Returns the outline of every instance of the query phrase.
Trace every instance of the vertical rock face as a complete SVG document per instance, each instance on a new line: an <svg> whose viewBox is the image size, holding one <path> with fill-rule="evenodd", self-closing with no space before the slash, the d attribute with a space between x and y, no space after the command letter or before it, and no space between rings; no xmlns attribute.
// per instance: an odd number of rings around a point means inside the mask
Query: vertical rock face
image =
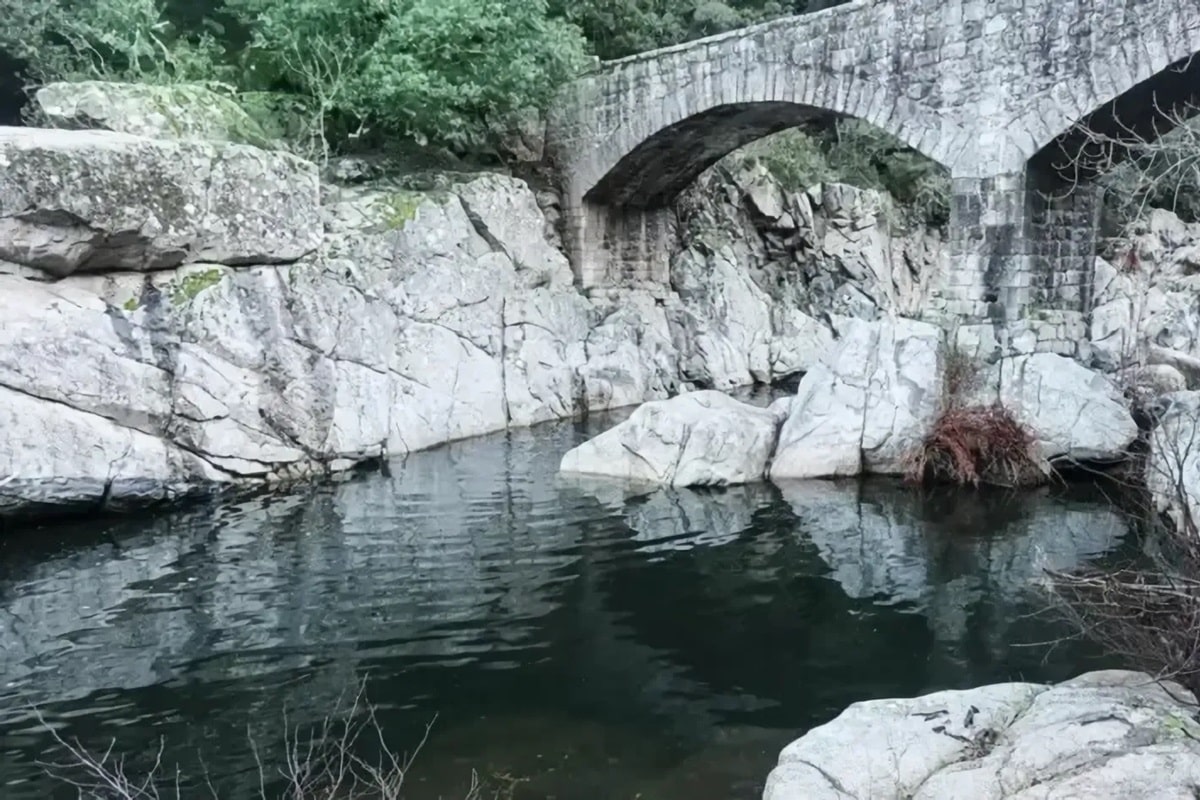
<svg viewBox="0 0 1200 800"><path fill-rule="evenodd" d="M1145 366L1167 365L1180 370L1191 389L1200 388L1200 224L1186 224L1169 211L1156 209L1128 232L1128 244L1114 256L1114 263L1096 259L1094 283L1095 306L1091 314L1090 345L1093 366L1108 372L1123 372Z"/></svg>
<svg viewBox="0 0 1200 800"><path fill-rule="evenodd" d="M835 183L803 192L785 192L761 166L744 164L714 167L683 195L679 204L684 247L671 263L671 284L680 302L667 306L676 341L680 342L682 378L706 387L719 388L784 377L814 367L832 342L829 315L874 319L886 314L916 317L927 304L942 268L942 239L933 231L900 229L889 222L896 209L881 194Z"/></svg>
<svg viewBox="0 0 1200 800"><path fill-rule="evenodd" d="M928 432L941 408L941 330L932 325L905 319L871 322L849 319L839 331L838 343L819 364L804 376L781 432L779 446L771 466L772 479L812 478L857 475L863 472L902 473L904 458Z"/></svg>
<svg viewBox="0 0 1200 800"><path fill-rule="evenodd" d="M1151 435L1151 447L1146 472L1146 481L1154 499L1157 511L1168 515L1178 531L1200 533L1200 391L1170 393L1158 400L1158 423Z"/></svg>

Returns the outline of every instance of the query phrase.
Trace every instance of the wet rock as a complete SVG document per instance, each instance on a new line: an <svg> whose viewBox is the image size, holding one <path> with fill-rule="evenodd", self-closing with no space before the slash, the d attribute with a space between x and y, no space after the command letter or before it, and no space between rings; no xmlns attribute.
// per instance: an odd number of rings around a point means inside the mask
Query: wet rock
<svg viewBox="0 0 1200 800"><path fill-rule="evenodd" d="M1093 672L1054 686L1023 683L998 684L966 690L943 691L911 699L872 700L853 704L832 721L814 729L784 749L763 793L764 800L957 800L961 798L991 798L995 800L1080 797L1115 800L1187 796L1200 779L1200 728L1188 706L1196 701L1183 687L1138 672Z"/></svg>
<svg viewBox="0 0 1200 800"><path fill-rule="evenodd" d="M741 484L763 478L775 442L779 419L773 411L739 402L717 391L700 391L642 405L624 422L567 453L562 460L560 470L565 473L600 475L638 482L679 486Z"/></svg>

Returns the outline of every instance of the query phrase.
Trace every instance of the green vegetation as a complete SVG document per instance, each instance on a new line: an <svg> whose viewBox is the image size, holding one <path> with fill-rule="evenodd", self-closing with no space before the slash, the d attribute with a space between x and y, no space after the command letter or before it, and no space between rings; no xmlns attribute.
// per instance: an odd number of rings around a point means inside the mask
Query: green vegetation
<svg viewBox="0 0 1200 800"><path fill-rule="evenodd" d="M225 273L216 267L210 269L187 272L172 284L170 294L172 302L177 306L187 304L206 289L219 283Z"/></svg>
<svg viewBox="0 0 1200 800"><path fill-rule="evenodd" d="M419 207L425 199L420 193L415 192L399 191L380 200L378 204L384 224L390 229L402 229L409 222L415 219Z"/></svg>
<svg viewBox="0 0 1200 800"><path fill-rule="evenodd" d="M889 193L906 212L909 221L943 226L949 219L950 178L947 170L883 131L865 122L849 119L835 122L832 126L813 125L787 130L752 143L740 153L740 157L758 158L788 190L800 191L820 182L841 182Z"/></svg>

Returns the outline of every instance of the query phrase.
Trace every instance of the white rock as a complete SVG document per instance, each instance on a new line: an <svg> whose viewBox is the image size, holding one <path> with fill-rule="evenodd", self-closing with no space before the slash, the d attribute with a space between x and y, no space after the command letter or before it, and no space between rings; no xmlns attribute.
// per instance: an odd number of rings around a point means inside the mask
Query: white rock
<svg viewBox="0 0 1200 800"><path fill-rule="evenodd" d="M569 287L574 279L566 256L546 239L544 233L546 221L533 193L522 181L498 175L486 175L454 188L479 233L495 248L509 257L519 273L528 273L530 285L547 285Z"/></svg>
<svg viewBox="0 0 1200 800"><path fill-rule="evenodd" d="M672 286L680 296L681 304L672 318L681 347L681 378L717 389L727 389L756 382L767 382L772 378L771 357L771 300L753 282L745 269L738 264L736 253L732 247L725 247L708 256L694 250L687 251L676 258L671 269Z"/></svg>
<svg viewBox="0 0 1200 800"><path fill-rule="evenodd" d="M1153 497L1157 511L1168 515L1178 530L1187 531L1190 525L1200 526L1200 392L1192 391L1166 395L1157 401L1158 411L1157 423L1151 434L1151 447L1146 472L1146 483Z"/></svg>
<svg viewBox="0 0 1200 800"><path fill-rule="evenodd" d="M1004 359L990 369L984 383L999 390L984 399L999 402L1036 438L1041 456L1051 460L1080 461L1123 459L1137 435L1137 426L1120 392L1110 379L1066 357L1048 353L1030 355Z"/></svg>
<svg viewBox="0 0 1200 800"><path fill-rule="evenodd" d="M585 406L590 409L611 409L669 397L679 386L679 354L672 341L665 312L648 293L636 292L625 293L616 301L596 300L596 314L600 320L588 334L585 344L586 361L580 371Z"/></svg>
<svg viewBox="0 0 1200 800"><path fill-rule="evenodd" d="M49 83L36 92L35 99L41 118L54 128L106 130L157 139L226 142L264 146L268 144L266 134L235 101L195 84L157 85L95 81Z"/></svg>
<svg viewBox="0 0 1200 800"><path fill-rule="evenodd" d="M110 269L152 270L205 261L231 264L274 263L296 260L316 249L322 239L316 167L289 155L241 145L159 141L119 133L0 127L0 258L62 276L76 272Z"/></svg>
<svg viewBox="0 0 1200 800"><path fill-rule="evenodd" d="M1068 798L1110 799L1186 797L1200 778L1200 728L1184 702L1196 702L1184 688L1168 682L1161 686L1151 677L1140 673L1112 671L1090 673L1055 686L1021 683L996 684L963 691L944 691L916 698L866 701L852 705L832 721L812 730L784 749L766 784L763 800L977 800L1064 800Z"/></svg>
<svg viewBox="0 0 1200 800"><path fill-rule="evenodd" d="M717 391L700 391L642 405L626 420L608 431L570 451L562 458L561 472L608 476L639 482L680 486L741 484L761 479L774 446L779 420L773 411L741 403Z"/></svg>
<svg viewBox="0 0 1200 800"><path fill-rule="evenodd" d="M859 474L863 472L902 473L904 458L929 430L939 410L941 387L940 357L941 331L933 325L904 319L879 322L847 321L833 353L802 378L771 466L772 479L829 477Z"/></svg>
<svg viewBox="0 0 1200 800"><path fill-rule="evenodd" d="M593 307L581 296L573 292L555 292L545 289L536 289L524 295L509 297L504 304L504 385L508 419L514 425L524 426L555 419L570 418L584 410L579 401L582 394L579 373L586 360L585 345L592 320Z"/></svg>

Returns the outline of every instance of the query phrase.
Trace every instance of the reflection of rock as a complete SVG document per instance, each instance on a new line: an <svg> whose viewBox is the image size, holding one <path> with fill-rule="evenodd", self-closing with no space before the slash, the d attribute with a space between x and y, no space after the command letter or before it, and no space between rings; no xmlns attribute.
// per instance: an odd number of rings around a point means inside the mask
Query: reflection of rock
<svg viewBox="0 0 1200 800"><path fill-rule="evenodd" d="M767 783L763 800L902 800L932 800L1068 798L1108 799L1190 797L1200 780L1200 727L1183 702L1195 703L1189 692L1174 683L1160 686L1152 676L1129 672L1093 672L1055 686L1021 683L996 684L963 691L945 691L911 699L872 700L853 704L834 720L813 730L784 749Z"/></svg>
<svg viewBox="0 0 1200 800"><path fill-rule="evenodd" d="M885 487L823 481L790 481L779 484L781 493L801 522L797 529L811 538L836 580L850 597L909 604L926 614L941 638L960 639L967 621L960 615L967 602L986 590L994 598L1014 602L1041 578L1045 569L1060 570L1075 567L1112 549L1126 533L1125 521L1111 508L1090 504L1073 505L1044 491L1007 495L946 495L946 501L969 512L986 512L986 526L969 517L961 523L931 524L921 497L906 490L887 491ZM954 552L953 572L944 567L947 551Z"/></svg>
<svg viewBox="0 0 1200 800"><path fill-rule="evenodd" d="M779 421L774 411L742 403L717 391L701 391L643 405L621 424L568 452L562 459L561 470L566 473L608 476L647 483L679 486L739 484L762 479L774 445Z"/></svg>
<svg viewBox="0 0 1200 800"><path fill-rule="evenodd" d="M638 552L663 552L726 544L753 525L755 512L773 502L778 494L772 486L762 483L726 487L714 490L701 490L679 487L660 487L647 492L618 481L566 475L560 483L572 490L593 497L605 507L620 512L634 533L634 540L643 543Z"/></svg>
<svg viewBox="0 0 1200 800"><path fill-rule="evenodd" d="M927 595L929 588L929 556L922 530L912 515L913 508L902 502L876 502L863 498L859 484L811 480L780 482L779 487L783 497L799 520L798 530L810 537L832 572L831 577L839 583L848 596L856 599L887 598L893 602L919 602ZM900 500L899 495L884 495L889 500Z"/></svg>

